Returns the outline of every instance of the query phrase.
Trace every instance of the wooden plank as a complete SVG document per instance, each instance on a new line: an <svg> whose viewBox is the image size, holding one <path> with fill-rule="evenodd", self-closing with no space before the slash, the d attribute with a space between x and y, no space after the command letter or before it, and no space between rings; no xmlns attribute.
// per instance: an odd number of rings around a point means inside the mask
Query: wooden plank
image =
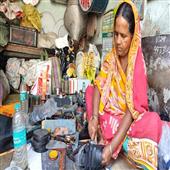
<svg viewBox="0 0 170 170"><path fill-rule="evenodd" d="M12 57L16 57L31 58L40 58L41 55L43 51L43 49L29 46L20 45L18 44L8 43L8 44L5 48L3 54L4 52L4 55Z"/></svg>

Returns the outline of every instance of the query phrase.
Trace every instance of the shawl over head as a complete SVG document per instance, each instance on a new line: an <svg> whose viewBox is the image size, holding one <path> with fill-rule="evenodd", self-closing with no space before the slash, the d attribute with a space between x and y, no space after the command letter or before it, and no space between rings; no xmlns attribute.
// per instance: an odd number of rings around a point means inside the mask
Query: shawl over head
<svg viewBox="0 0 170 170"><path fill-rule="evenodd" d="M125 84L125 90L124 88L122 92L124 92L126 96L122 95L122 97L118 97L118 100L122 101L122 105L126 103L126 106L132 114L133 119L137 119L139 115L147 111L148 109L147 90L147 86L146 73L145 64L142 52L141 45L140 19L138 15L138 12L134 4L131 0L125 0L120 2L117 9L118 9L121 4L125 2L129 4L132 8L132 10L134 14L135 25L133 37L131 43L131 44L128 55L128 65L126 77L124 78L120 75L115 73L118 72L121 74L120 63L116 54L116 51L114 47L113 48L111 52L106 56L104 62L109 62L111 66L112 67L109 67L107 71L101 69L101 71L96 79L95 83L96 83L101 94L101 96L99 108L99 112L101 115L104 114L104 110L107 105L109 98L112 92L112 98L114 98L113 96L118 94L114 91L114 87L113 90L111 87L113 83L113 79L115 79L115 83L120 84L121 87L121 82L119 82L120 78L121 78L123 83ZM116 104L117 100L116 102L115 100L115 106ZM100 80L104 80L103 82ZM124 102L122 100L123 98ZM119 89L119 85L118 86Z"/></svg>

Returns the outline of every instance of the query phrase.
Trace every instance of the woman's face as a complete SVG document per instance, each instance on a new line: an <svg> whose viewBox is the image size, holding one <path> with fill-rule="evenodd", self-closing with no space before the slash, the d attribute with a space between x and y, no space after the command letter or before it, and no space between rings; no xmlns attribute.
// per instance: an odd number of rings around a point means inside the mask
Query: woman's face
<svg viewBox="0 0 170 170"><path fill-rule="evenodd" d="M114 39L116 51L118 56L120 57L124 57L128 55L129 50L131 43L132 38L132 34L129 31L129 25L127 21L121 16L118 16L116 19L114 33Z"/></svg>

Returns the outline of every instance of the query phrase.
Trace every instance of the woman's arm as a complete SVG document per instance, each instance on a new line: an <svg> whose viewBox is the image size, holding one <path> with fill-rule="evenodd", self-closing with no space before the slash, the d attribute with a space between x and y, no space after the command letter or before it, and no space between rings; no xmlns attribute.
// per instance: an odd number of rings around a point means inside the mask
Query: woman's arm
<svg viewBox="0 0 170 170"><path fill-rule="evenodd" d="M92 117L89 122L88 126L89 134L92 140L98 139L95 137L97 137L98 123L98 117L99 107L100 97L100 93L97 87L97 86L94 87L93 102L92 104L93 108L92 113Z"/></svg>
<svg viewBox="0 0 170 170"><path fill-rule="evenodd" d="M92 117L95 118L95 117L98 118L99 107L100 97L100 93L96 85L94 88L93 102L93 113Z"/></svg>
<svg viewBox="0 0 170 170"><path fill-rule="evenodd" d="M132 116L129 110L128 109L125 115L122 120L117 132L111 143L111 144L112 154L113 152L124 139L126 135L128 130L130 127L133 120Z"/></svg>
<svg viewBox="0 0 170 170"><path fill-rule="evenodd" d="M125 115L122 119L120 126L119 125L118 130L111 142L111 143L104 148L103 153L103 159L102 163L104 164L108 164L111 158L113 153L115 150L124 139L127 133L127 132L131 125L132 121L133 121L132 116L129 110L128 109Z"/></svg>

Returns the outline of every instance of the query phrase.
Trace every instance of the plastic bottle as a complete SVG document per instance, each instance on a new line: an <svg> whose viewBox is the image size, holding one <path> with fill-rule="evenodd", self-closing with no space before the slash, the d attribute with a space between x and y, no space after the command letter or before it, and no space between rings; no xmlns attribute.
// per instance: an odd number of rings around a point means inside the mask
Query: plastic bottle
<svg viewBox="0 0 170 170"><path fill-rule="evenodd" d="M17 166L24 170L25 169L26 169L28 165L27 152L27 147L26 134L26 130L25 119L22 111L21 110L21 104L17 103L16 105L15 103L15 113L12 120L13 136L14 149L13 160Z"/></svg>
<svg viewBox="0 0 170 170"><path fill-rule="evenodd" d="M26 115L28 112L28 99L27 88L26 84L24 80L24 79L23 77L20 85L20 99L21 105L21 109Z"/></svg>

